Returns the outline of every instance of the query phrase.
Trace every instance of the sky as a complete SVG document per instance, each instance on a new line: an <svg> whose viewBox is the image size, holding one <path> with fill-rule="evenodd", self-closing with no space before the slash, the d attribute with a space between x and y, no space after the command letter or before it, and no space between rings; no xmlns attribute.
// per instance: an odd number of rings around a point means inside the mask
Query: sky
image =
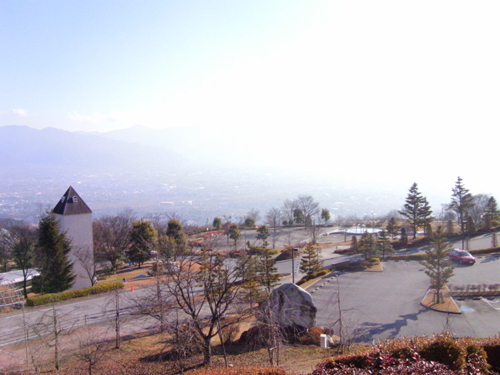
<svg viewBox="0 0 500 375"><path fill-rule="evenodd" d="M348 165L354 173L369 173L370 178L400 182L409 188L413 182L422 182L429 187L444 186L449 192L458 175L474 192L493 193L497 179L494 170L497 154L496 127L499 123L500 75L500 1L491 1L317 0L188 1L72 0L3 0L0 4L0 125L25 125L36 128L54 127L70 131L106 131L140 125L155 128L189 126L231 129L257 143L260 138L276 139L276 143L301 153L314 155L315 159L302 158L304 165L313 164L318 171Z"/></svg>

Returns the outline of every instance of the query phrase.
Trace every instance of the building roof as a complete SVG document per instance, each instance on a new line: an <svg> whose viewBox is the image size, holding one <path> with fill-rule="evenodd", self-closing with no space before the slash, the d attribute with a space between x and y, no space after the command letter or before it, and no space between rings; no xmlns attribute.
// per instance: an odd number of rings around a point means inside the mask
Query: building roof
<svg viewBox="0 0 500 375"><path fill-rule="evenodd" d="M92 212L85 202L81 198L75 190L70 186L66 192L61 198L54 208L53 213L61 215L67 215L86 214Z"/></svg>
<svg viewBox="0 0 500 375"><path fill-rule="evenodd" d="M22 270L16 270L7 272L3 273L0 273L0 286L13 284L21 282L25 279L24 278ZM31 280L34 276L38 276L41 274L35 269L28 269L27 272L27 280Z"/></svg>

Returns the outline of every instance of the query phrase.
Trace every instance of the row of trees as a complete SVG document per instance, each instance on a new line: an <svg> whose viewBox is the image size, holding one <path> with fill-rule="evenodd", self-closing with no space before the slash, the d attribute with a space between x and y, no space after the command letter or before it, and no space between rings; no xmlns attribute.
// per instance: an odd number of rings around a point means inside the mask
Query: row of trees
<svg viewBox="0 0 500 375"><path fill-rule="evenodd" d="M455 185L452 190L451 202L445 207L448 214L448 218L450 222L454 218L456 219L461 235L473 234L478 228L489 229L500 224L500 212L495 198L484 194L472 195L465 186L461 177L458 177ZM416 237L418 229L422 228L427 235L431 228L430 226L434 219L431 208L426 198L420 192L416 182L411 187L402 210L397 212L405 217L413 232L413 238ZM449 232L453 228L449 225Z"/></svg>

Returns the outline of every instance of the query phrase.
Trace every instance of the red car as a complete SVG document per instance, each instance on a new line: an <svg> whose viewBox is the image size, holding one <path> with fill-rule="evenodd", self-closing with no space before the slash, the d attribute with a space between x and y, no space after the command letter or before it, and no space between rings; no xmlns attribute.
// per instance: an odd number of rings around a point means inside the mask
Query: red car
<svg viewBox="0 0 500 375"><path fill-rule="evenodd" d="M476 261L475 257L473 256L467 251L459 249L454 249L449 252L449 258L453 260L461 263L462 264L474 264Z"/></svg>

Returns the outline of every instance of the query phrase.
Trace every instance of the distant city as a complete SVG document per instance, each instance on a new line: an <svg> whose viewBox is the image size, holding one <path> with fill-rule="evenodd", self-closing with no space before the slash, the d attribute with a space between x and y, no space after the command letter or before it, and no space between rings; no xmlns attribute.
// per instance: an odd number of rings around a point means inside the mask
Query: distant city
<svg viewBox="0 0 500 375"><path fill-rule="evenodd" d="M338 216L360 218L386 215L389 211L401 209L408 189L414 181L401 181L397 184L384 181L377 183L345 176L345 171L336 166L326 174L306 170L300 172L286 166L265 165L265 159L255 163L255 157L248 157L248 149L238 152L236 141L228 138L223 140L209 139L210 134L187 131L168 133L175 130L166 129L150 134L152 130L138 127L116 134L122 139L110 139L112 134L73 133L51 128L40 130L18 126L0 127L0 218L14 218L36 223L38 215L46 209L51 209L70 185L74 187L91 208L95 217L117 213L126 208L132 208L138 217L153 215L176 215L186 222L202 226L212 221L215 216L224 217L236 222L251 209L259 210L262 218L268 209L281 207L285 199L294 199L299 195L310 195L324 208L330 210L333 220ZM434 197L431 192L425 192L436 216L450 197ZM358 176L364 177L366 168L359 168ZM262 157L260 150L253 152ZM200 142L200 137L204 137L205 142ZM160 147L164 138L165 147ZM143 138L142 142L132 142ZM450 181L450 194L453 181ZM242 144L246 141L238 138Z"/></svg>

